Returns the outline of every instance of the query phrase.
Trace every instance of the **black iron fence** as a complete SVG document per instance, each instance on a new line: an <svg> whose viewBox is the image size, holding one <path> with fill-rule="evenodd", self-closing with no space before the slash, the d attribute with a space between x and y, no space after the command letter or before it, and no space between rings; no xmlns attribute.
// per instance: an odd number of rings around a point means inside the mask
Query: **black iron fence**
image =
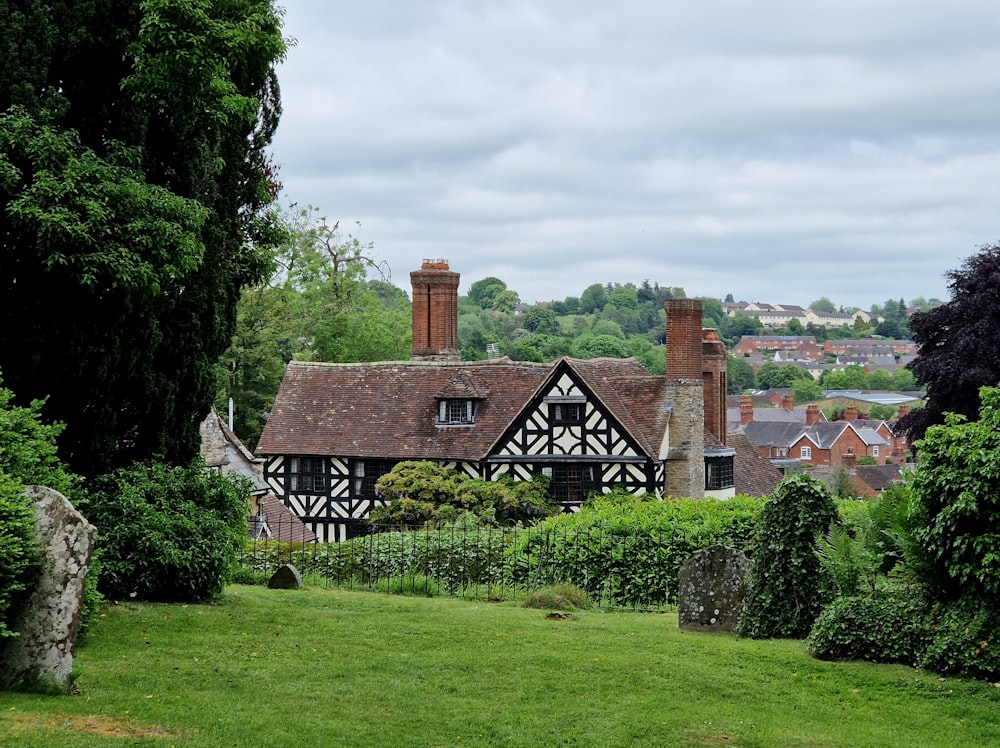
<svg viewBox="0 0 1000 748"><path fill-rule="evenodd" d="M447 527L441 529L374 527L372 533L337 543L289 543L267 538L247 542L241 552L236 582L263 584L280 565L292 563L310 584L334 588L431 595L444 595L491 600L523 600L532 590L552 584L571 583L586 591L592 604L605 608L662 609L676 603L677 575L681 562L699 548L718 543L718 538L679 536L655 530L625 534L595 529Z"/></svg>

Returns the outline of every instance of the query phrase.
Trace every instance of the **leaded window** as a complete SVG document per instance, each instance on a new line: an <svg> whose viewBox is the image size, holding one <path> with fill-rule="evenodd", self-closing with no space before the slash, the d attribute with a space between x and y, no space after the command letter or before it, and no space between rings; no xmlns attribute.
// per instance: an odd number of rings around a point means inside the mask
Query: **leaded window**
<svg viewBox="0 0 1000 748"><path fill-rule="evenodd" d="M554 500L558 503L582 503L591 492L599 491L601 487L598 478L598 471L596 465L576 463L558 463L553 465L542 467L542 474L550 478L550 492Z"/></svg>
<svg viewBox="0 0 1000 748"><path fill-rule="evenodd" d="M554 403L550 404L550 415L551 419L554 424L564 424L581 423L583 416L583 403L573 402L566 402L564 403Z"/></svg>
<svg viewBox="0 0 1000 748"><path fill-rule="evenodd" d="M289 490L293 493L305 493L322 494L327 492L327 474L325 458L312 456L290 457L288 471Z"/></svg>
<svg viewBox="0 0 1000 748"><path fill-rule="evenodd" d="M723 456L721 457L706 457L705 462L705 486L706 490L719 490L734 487L733 456Z"/></svg>
<svg viewBox="0 0 1000 748"><path fill-rule="evenodd" d="M475 401L471 399L441 399L438 403L438 423L451 425L458 424L470 424L474 422L475 410Z"/></svg>
<svg viewBox="0 0 1000 748"><path fill-rule="evenodd" d="M391 471L395 463L387 460L354 460L351 467L352 481L352 495L356 498L378 498L379 494L376 488L376 483L379 478Z"/></svg>

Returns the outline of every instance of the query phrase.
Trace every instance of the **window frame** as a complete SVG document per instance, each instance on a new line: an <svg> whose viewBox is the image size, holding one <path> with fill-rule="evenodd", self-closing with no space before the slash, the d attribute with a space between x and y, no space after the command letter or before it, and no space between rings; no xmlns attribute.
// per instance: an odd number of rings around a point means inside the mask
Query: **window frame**
<svg viewBox="0 0 1000 748"><path fill-rule="evenodd" d="M599 465L594 463L578 462L560 462L541 465L539 472L550 480L549 493L555 503L574 505L584 502L591 493L602 489Z"/></svg>
<svg viewBox="0 0 1000 748"><path fill-rule="evenodd" d="M811 446L800 446L800 454L799 456L800 460L812 460L812 450Z"/></svg>
<svg viewBox="0 0 1000 748"><path fill-rule="evenodd" d="M580 402L554 402L549 404L549 418L553 425L577 425L583 422L584 418L584 403Z"/></svg>
<svg viewBox="0 0 1000 748"><path fill-rule="evenodd" d="M705 457L705 490L723 490L735 487L734 468L734 456L729 456Z"/></svg>
<svg viewBox="0 0 1000 748"><path fill-rule="evenodd" d="M442 398L438 400L437 415L437 425L474 425L477 408L476 400L469 398Z"/></svg>
<svg viewBox="0 0 1000 748"><path fill-rule="evenodd" d="M375 484L379 478L391 471L398 461L381 459L352 459L349 466L350 474L350 489L352 498L373 499L382 498L380 492L376 489Z"/></svg>
<svg viewBox="0 0 1000 748"><path fill-rule="evenodd" d="M289 494L315 494L320 495L328 493L329 479L328 459L313 455L299 455L288 458L287 481Z"/></svg>

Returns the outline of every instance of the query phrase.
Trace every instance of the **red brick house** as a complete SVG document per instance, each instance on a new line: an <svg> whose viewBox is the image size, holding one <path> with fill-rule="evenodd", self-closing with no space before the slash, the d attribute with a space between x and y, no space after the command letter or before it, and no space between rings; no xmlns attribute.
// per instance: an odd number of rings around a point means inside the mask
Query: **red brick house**
<svg viewBox="0 0 1000 748"><path fill-rule="evenodd" d="M553 498L569 511L577 509L591 491L606 492L619 485L636 494L675 496L734 495L733 450L725 445L726 350L716 336L701 329L702 302L694 299L666 300L666 376L653 376L634 359L559 359L549 365L499 360L468 362L459 361L457 329L457 276L444 261L427 261L412 276L413 349L410 361L351 364L290 362L256 451L265 459L264 477L271 489L324 540L343 539L360 530L371 509L382 503L374 482L401 460L431 460L480 479L549 477Z"/></svg>

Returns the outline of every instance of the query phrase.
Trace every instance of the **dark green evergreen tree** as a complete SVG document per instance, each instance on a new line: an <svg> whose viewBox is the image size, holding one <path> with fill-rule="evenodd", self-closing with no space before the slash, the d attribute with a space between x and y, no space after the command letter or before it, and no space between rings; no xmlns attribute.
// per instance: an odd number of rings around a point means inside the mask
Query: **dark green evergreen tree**
<svg viewBox="0 0 1000 748"><path fill-rule="evenodd" d="M270 251L281 234L268 209L279 189L265 151L281 113L274 65L286 54L278 12L271 0L145 0L129 4L104 0L54 1L0 2L0 194L0 369L8 386L23 400L47 397L46 417L66 423L60 453L76 472L91 476L151 455L173 463L186 463L198 450L198 424L210 407L215 389L212 366L231 340L240 288L267 275Z"/></svg>

